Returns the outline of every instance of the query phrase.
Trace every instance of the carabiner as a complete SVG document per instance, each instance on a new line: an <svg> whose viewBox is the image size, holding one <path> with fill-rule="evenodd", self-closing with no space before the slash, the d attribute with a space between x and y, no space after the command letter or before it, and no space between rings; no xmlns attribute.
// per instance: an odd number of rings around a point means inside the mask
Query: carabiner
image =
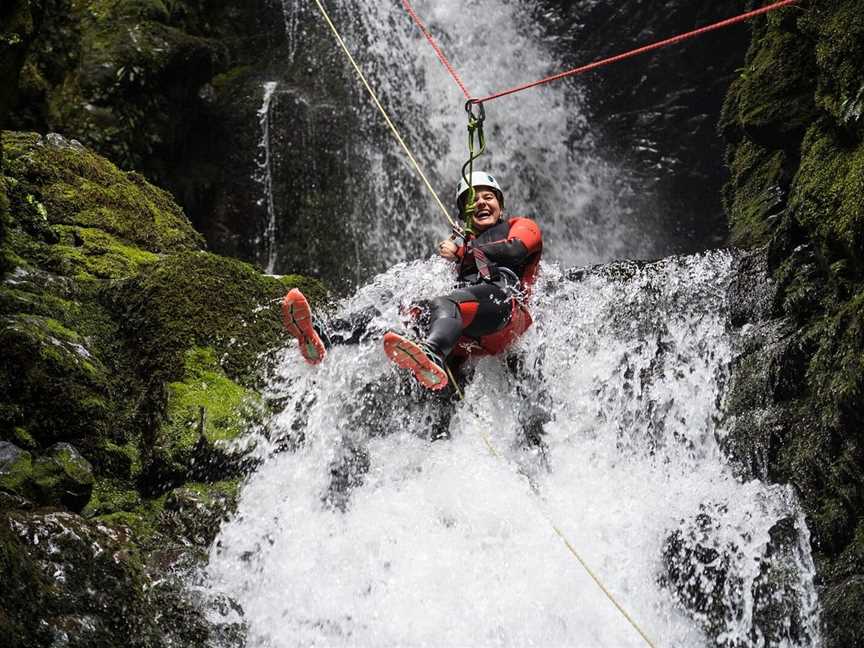
<svg viewBox="0 0 864 648"><path fill-rule="evenodd" d="M475 99L469 99L465 105L465 109L472 119L476 120L477 122L482 123L485 119L485 108L483 103ZM479 106L478 114L475 115L474 110L474 106Z"/></svg>

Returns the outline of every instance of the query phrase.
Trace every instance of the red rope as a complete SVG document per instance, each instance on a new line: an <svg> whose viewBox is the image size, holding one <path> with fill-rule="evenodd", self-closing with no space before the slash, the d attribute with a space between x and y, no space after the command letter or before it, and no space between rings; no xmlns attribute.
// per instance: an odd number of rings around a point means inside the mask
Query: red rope
<svg viewBox="0 0 864 648"><path fill-rule="evenodd" d="M411 16L430 44L441 62L453 78L463 93L466 99L470 100L471 96L460 77L441 50L433 37L414 10L408 0L403 0L403 5Z"/></svg>
<svg viewBox="0 0 864 648"><path fill-rule="evenodd" d="M623 53L541 79L537 81L521 85L477 99L471 97L458 75L444 55L407 0L403 0L403 3L429 41L442 63L454 78L467 99L473 103L482 103L555 81L560 79L585 73L592 70L658 49L679 43L706 33L733 25L784 7L796 4L799 0L785 0L670 38Z"/></svg>

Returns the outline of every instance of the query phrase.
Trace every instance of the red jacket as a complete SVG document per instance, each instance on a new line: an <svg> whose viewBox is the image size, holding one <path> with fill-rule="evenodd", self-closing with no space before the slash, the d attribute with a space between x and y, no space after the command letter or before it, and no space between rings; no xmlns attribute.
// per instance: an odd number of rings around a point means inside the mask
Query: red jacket
<svg viewBox="0 0 864 648"><path fill-rule="evenodd" d="M509 220L500 222L476 236L470 235L463 246L459 247L456 254L459 261L459 279L468 283L474 283L483 280L482 265L486 264L491 279L495 280L498 268L506 268L515 274L521 281L524 289L529 290L535 279L542 251L542 237L539 226L531 219L520 217L514 217Z"/></svg>

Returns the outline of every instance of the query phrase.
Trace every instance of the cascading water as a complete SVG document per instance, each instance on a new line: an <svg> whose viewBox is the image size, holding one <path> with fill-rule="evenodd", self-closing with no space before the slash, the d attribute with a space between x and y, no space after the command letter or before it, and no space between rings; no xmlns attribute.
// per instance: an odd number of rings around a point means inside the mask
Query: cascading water
<svg viewBox="0 0 864 648"><path fill-rule="evenodd" d="M300 24L300 18L304 3L299 0L280 0L281 4L285 27L286 40L288 49L288 64L293 63L297 52Z"/></svg>
<svg viewBox="0 0 864 648"><path fill-rule="evenodd" d="M528 215L538 219L547 235L546 257L568 265L607 261L620 257L641 258L656 256L662 251L662 236L651 228L646 215L635 216L618 199L627 189L618 174L594 152L590 130L581 113L582 92L575 81L567 80L488 105L487 133L490 149L476 166L496 173L506 188L508 213ZM346 40L391 116L449 206L460 170L467 157L466 115L463 110L464 98L398 1L345 0L326 2ZM361 127L356 134L362 168L353 169L356 193L349 201L364 206L365 214L350 220L349 235L363 237L362 245L373 250L380 271L393 263L428 255L431 245L448 234L447 225L372 104L350 72ZM414 3L473 92L479 94L547 75L561 65L551 54L550 37L530 24L534 4L519 0L419 1ZM296 24L322 23L315 7L282 1L291 43L303 38ZM336 64L349 65L340 54Z"/></svg>
<svg viewBox="0 0 864 648"><path fill-rule="evenodd" d="M737 480L718 449L721 403L737 341L726 325L726 290L735 267L735 254L718 252L642 265L623 263L592 271L564 273L545 265L533 299L536 324L516 345L517 363L491 357L479 361L463 402L451 404L428 395L386 361L376 334L357 345L334 347L322 366L306 367L292 345L271 377L269 398L282 409L256 441L260 466L245 485L237 514L222 530L212 549L208 571L210 587L238 601L244 612L249 646L640 646L642 641L589 578L549 525L554 522L658 646L819 646L815 593L807 530L790 488ZM400 304L446 292L453 277L446 261L434 260L397 265L339 305L339 315L377 309L370 330L401 326ZM700 611L687 612L687 598L702 601ZM777 549L778 529L785 529L785 550ZM499 456L485 446L484 434Z"/></svg>
<svg viewBox="0 0 864 648"><path fill-rule="evenodd" d="M322 366L308 368L291 345L268 380L268 398L280 413L252 437L260 464L244 486L238 512L222 529L209 557L208 587L242 606L248 646L639 646L643 642L582 569L551 525L568 538L658 646L818 646L820 642L808 531L791 489L737 479L718 447L723 397L738 339L726 325L726 290L736 262L734 253L719 252L643 265L620 263L598 270L564 273L546 264L534 296L535 325L518 343L512 363L497 357L478 361L464 401L453 404L428 395L386 361L376 334L356 345L333 348ZM535 215L546 233L546 257L568 265L655 254L660 238L619 207L617 175L597 158L580 114L579 86L567 82L492 104L489 110L490 153L484 162L506 183L509 212ZM438 187L452 186L465 155L462 97L396 2L345 1L332 8L355 54ZM356 101L364 126L358 136L365 169L353 179L351 216L385 265L427 254L429 243L443 234L443 221L359 90ZM472 89L479 94L553 72L542 35L528 25L529 6L523 1L417 2L417 6ZM449 291L453 270L441 259L398 264L338 305L338 316L377 309L370 331L402 326L401 305ZM300 54L305 21L319 19L308 5L282 0L293 57Z"/></svg>
<svg viewBox="0 0 864 648"><path fill-rule="evenodd" d="M273 274L277 259L277 248L276 243L277 219L273 194L273 173L271 163L272 155L270 137L271 103L279 83L271 81L263 83L263 95L262 104L258 111L259 128L261 135L258 146L258 152L256 180L261 184L263 193L259 201L259 205L266 205L267 221L264 233L264 246L266 250L266 273Z"/></svg>

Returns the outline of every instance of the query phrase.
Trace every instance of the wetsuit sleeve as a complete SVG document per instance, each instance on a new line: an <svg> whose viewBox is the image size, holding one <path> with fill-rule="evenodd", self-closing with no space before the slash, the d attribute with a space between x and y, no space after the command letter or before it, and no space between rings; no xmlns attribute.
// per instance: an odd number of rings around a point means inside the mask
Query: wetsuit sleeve
<svg viewBox="0 0 864 648"><path fill-rule="evenodd" d="M540 230L535 222L526 218L518 218L513 220L506 240L495 241L474 246L483 251L490 260L506 267L517 267L522 265L529 257L542 249L542 238Z"/></svg>

